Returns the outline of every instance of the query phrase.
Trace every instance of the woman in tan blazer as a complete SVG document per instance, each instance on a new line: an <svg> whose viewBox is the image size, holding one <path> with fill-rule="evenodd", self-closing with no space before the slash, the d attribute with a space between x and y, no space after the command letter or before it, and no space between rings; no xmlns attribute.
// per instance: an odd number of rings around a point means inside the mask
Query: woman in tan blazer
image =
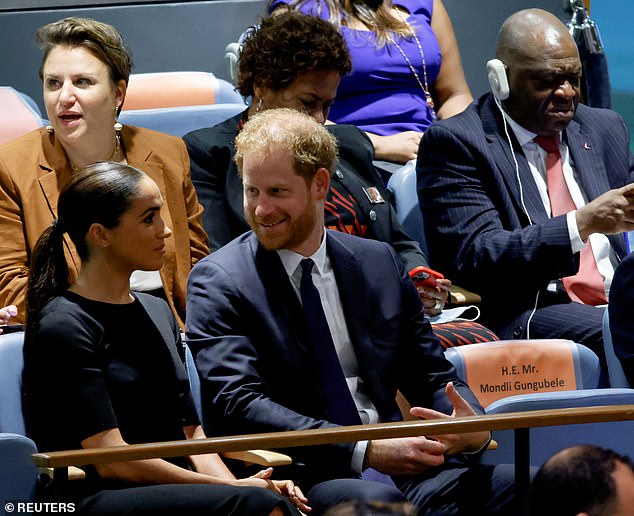
<svg viewBox="0 0 634 516"><path fill-rule="evenodd" d="M50 125L0 146L0 306L15 304L18 308L17 322L23 322L26 287L32 249L41 234L57 216L57 202L59 191L77 171L92 163L106 160L127 163L147 173L158 185L164 200L161 216L173 231L172 237L166 240L165 262L159 274L134 274L130 282L135 290L148 291L166 298L182 326L185 316L186 281L191 266L209 252L206 235L201 224L202 211L190 178L188 153L180 139L158 132L117 124L116 118L122 106L132 65L131 56L120 35L112 26L89 19L69 18L39 28L35 38L44 52L41 74L44 100ZM77 277L80 261L71 240L65 240L66 254L72 281Z"/></svg>

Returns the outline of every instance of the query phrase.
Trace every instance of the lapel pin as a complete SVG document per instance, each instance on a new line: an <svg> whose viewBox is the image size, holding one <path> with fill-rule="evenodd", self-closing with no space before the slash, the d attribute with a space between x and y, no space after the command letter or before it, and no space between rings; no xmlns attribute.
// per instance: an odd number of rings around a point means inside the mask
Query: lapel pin
<svg viewBox="0 0 634 516"><path fill-rule="evenodd" d="M368 199L371 204L378 204L385 203L385 201L377 187L371 186L369 187L362 187L362 188Z"/></svg>
<svg viewBox="0 0 634 516"><path fill-rule="evenodd" d="M590 149L590 145L586 142L585 141L583 146L585 150L589 150Z"/></svg>

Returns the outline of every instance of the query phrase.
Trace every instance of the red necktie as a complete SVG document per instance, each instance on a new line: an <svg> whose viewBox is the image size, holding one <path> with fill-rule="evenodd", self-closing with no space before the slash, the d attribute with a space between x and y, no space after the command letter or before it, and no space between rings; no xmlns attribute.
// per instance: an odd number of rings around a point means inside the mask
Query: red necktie
<svg viewBox="0 0 634 516"><path fill-rule="evenodd" d="M562 279L565 288L571 300L590 305L598 305L607 303L603 279L599 272L590 242L589 240L587 244L580 252L580 264L578 273L573 276L566 277ZM564 177L561 156L559 149L559 134L552 136L537 136L533 140L547 152L546 161L546 179L553 217L566 214L577 209L571 196Z"/></svg>

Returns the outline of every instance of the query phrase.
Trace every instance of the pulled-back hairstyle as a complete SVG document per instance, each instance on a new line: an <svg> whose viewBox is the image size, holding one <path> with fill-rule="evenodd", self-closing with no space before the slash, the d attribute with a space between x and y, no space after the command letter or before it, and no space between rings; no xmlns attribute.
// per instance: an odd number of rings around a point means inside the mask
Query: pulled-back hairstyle
<svg viewBox="0 0 634 516"><path fill-rule="evenodd" d="M287 150L291 157L296 174L304 178L306 182L310 182L319 168L325 168L333 175L337 156L337 145L335 137L321 124L308 115L292 109L283 108L265 110L250 118L236 138L236 149L235 160L241 177L245 154L270 154L273 148L277 147Z"/></svg>
<svg viewBox="0 0 634 516"><path fill-rule="evenodd" d="M38 29L35 36L36 42L43 53L43 58L39 73L41 79L43 75L43 68L50 51L57 46L83 47L89 50L102 62L108 67L111 81L114 85L121 80L128 82L133 64L131 51L125 44L121 35L114 27L108 24L87 18L70 17L46 25Z"/></svg>
<svg viewBox="0 0 634 516"><path fill-rule="evenodd" d="M63 234L67 232L83 262L88 261L90 252L86 242L86 236L91 225L97 222L110 229L116 227L121 217L130 206L139 189L139 183L146 175L137 169L128 165L116 162L98 162L87 167L72 177L60 193L58 203L58 218L41 235L36 244L32 253L26 298L27 304L27 327L32 325L43 307L49 300L65 291L70 285L68 267L64 252Z"/></svg>
<svg viewBox="0 0 634 516"><path fill-rule="evenodd" d="M278 91L286 88L300 76L313 71L335 71L341 76L350 72L352 67L350 56L344 40L337 30L329 23L316 17L303 15L300 13L288 12L262 20L261 26L249 33L241 51L238 63L237 87L243 96L252 96L254 92L254 85Z"/></svg>
<svg viewBox="0 0 634 516"><path fill-rule="evenodd" d="M316 0L317 5L314 9L315 15L321 15L325 5L329 13L328 21L338 29L343 25L350 25L350 20L357 20L363 23L375 35L378 46L383 47L394 37L412 38L414 34L412 27L406 22L407 14L403 13L403 19L394 16L390 11L394 7L391 0ZM299 9L306 0L294 0L288 5L292 9Z"/></svg>

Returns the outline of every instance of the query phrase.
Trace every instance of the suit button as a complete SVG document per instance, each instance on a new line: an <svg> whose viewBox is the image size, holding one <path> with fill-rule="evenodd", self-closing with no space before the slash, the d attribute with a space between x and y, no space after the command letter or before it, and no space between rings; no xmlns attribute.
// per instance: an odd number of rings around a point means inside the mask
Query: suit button
<svg viewBox="0 0 634 516"><path fill-rule="evenodd" d="M520 325L513 330L513 335L515 338L519 338L522 334L523 329Z"/></svg>
<svg viewBox="0 0 634 516"><path fill-rule="evenodd" d="M370 210L369 215L369 216L372 221L376 221L377 217L376 212L374 210Z"/></svg>

